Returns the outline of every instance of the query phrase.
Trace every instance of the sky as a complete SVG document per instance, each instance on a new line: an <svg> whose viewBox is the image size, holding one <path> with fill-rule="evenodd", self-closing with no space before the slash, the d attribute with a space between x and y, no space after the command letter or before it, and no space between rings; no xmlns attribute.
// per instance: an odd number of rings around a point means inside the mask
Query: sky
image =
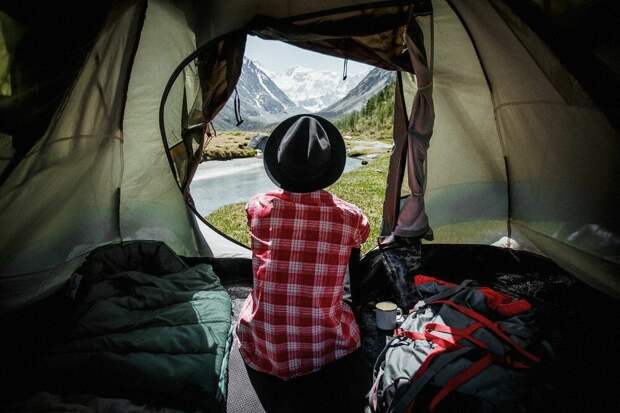
<svg viewBox="0 0 620 413"><path fill-rule="evenodd" d="M323 71L343 72L343 59L325 55L292 46L282 42L270 40L264 40L254 36L248 36L246 46L245 56L254 61L258 61L260 65L272 71L282 73L292 66L301 66ZM367 73L372 67L365 64L352 61L348 61L348 73L352 75L359 73Z"/></svg>

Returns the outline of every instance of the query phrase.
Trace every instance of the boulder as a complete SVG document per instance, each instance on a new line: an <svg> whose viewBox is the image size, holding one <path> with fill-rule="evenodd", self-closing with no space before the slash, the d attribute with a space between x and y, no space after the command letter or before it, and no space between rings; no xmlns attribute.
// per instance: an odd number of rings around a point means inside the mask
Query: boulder
<svg viewBox="0 0 620 413"><path fill-rule="evenodd" d="M268 135L264 135L258 134L253 137L252 137L248 143L248 146L251 148L263 151L266 143L267 138L268 140Z"/></svg>

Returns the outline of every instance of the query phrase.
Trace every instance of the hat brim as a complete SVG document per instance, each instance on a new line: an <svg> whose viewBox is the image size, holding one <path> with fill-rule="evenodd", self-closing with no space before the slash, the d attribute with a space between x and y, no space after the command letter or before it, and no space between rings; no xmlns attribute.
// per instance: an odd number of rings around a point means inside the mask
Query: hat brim
<svg viewBox="0 0 620 413"><path fill-rule="evenodd" d="M307 114L300 114L289 118L281 122L273 131L267 140L264 148L263 155L265 169L270 179L279 187L288 191L303 193L310 192L325 188L337 181L344 170L346 159L346 148L342 136L336 127L329 121L317 115ZM315 118L325 130L329 139L331 148L331 159L328 167L324 173L311 182L302 182L297 180L292 176L283 172L279 165L277 157L280 143L290 127L302 116L309 116Z"/></svg>

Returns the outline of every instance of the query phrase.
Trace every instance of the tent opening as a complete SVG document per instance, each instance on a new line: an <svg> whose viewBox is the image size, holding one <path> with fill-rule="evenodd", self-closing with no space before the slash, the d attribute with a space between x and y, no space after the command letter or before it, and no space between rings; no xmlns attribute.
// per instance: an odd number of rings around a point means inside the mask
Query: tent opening
<svg viewBox="0 0 620 413"><path fill-rule="evenodd" d="M302 49L279 41L265 40L255 36L248 36L240 76L234 92L206 130L201 159L194 173L189 192L194 206L200 215L221 232L246 246L250 244L244 205L255 194L278 189L264 171L262 153L266 139L280 121L298 114L316 114L334 122L344 137L348 155L344 173L340 180L328 190L345 200L359 206L372 219L371 227L375 230L364 249L368 250L374 245L381 226L381 213L387 169L392 141L392 126L395 73L371 66ZM173 110L167 101L166 111Z"/></svg>

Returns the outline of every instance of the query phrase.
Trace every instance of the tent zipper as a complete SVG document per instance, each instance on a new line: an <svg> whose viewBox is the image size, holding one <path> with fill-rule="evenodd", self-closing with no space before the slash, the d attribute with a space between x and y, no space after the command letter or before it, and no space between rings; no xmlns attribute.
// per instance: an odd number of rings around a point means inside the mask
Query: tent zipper
<svg viewBox="0 0 620 413"><path fill-rule="evenodd" d="M240 100L238 92L237 87L235 87L234 106L235 115L236 121L236 127L240 126L243 122L243 120L241 116L240 104Z"/></svg>

